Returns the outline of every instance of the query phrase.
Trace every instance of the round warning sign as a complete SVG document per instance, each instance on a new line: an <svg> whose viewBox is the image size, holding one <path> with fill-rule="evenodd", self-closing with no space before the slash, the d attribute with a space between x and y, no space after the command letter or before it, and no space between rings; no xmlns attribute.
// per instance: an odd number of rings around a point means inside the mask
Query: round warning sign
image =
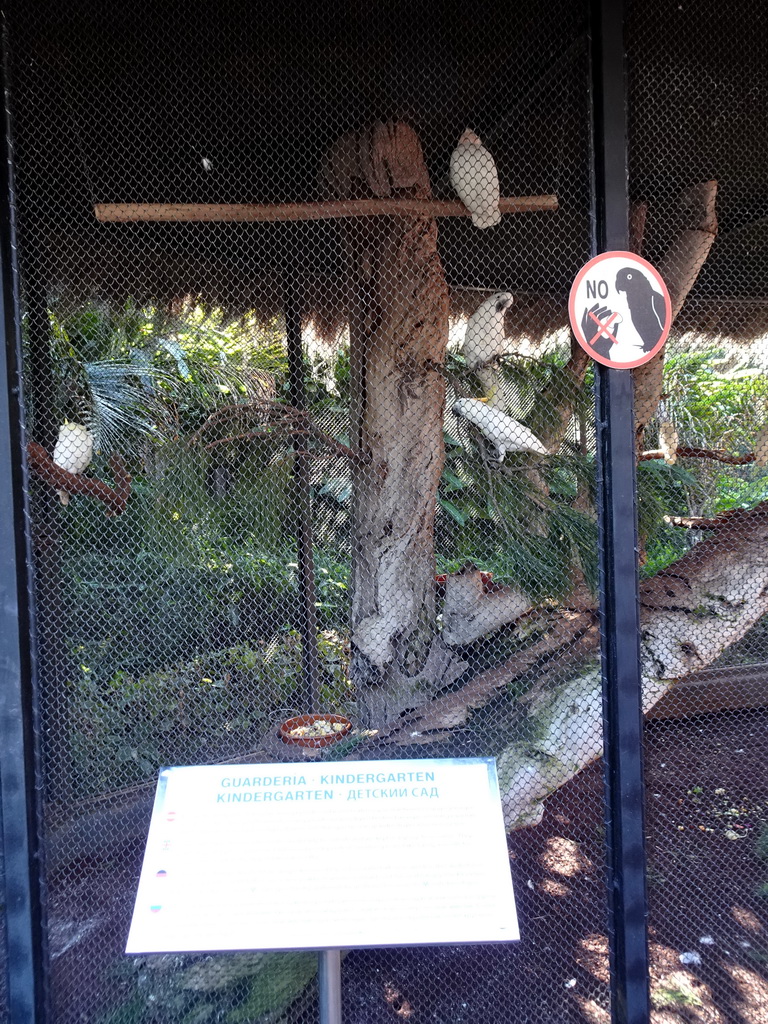
<svg viewBox="0 0 768 1024"><path fill-rule="evenodd" d="M570 324L580 345L598 362L612 368L628 369L642 365L654 357L666 341L671 324L671 303L667 287L656 269L641 257L625 251L609 251L589 261L578 273L571 289L569 301Z"/></svg>

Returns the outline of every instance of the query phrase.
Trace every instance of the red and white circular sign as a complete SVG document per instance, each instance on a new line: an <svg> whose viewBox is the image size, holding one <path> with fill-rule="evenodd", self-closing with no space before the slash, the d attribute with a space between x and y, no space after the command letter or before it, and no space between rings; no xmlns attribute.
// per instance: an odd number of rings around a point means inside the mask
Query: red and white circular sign
<svg viewBox="0 0 768 1024"><path fill-rule="evenodd" d="M581 347L598 362L611 368L630 369L646 363L660 351L667 338L671 324L671 302L666 285L656 269L644 259L630 252L610 251L599 255L587 263L578 273L571 288L569 303L569 318L574 333Z"/></svg>

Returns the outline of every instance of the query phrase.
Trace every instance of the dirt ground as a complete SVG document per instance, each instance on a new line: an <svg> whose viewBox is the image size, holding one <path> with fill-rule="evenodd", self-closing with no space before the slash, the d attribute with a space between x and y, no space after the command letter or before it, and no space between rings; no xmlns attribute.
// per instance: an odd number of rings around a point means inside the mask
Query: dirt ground
<svg viewBox="0 0 768 1024"><path fill-rule="evenodd" d="M768 1024L768 709L648 724L646 739L646 778L653 1011L652 1024ZM609 1024L607 907L603 860L602 766L596 762L549 799L541 825L513 833L508 840L521 932L519 943L349 951L343 963L344 1024L568 1024ZM100 990L121 957L142 849L141 843L129 857L80 866L74 882L52 887L50 925L57 1024L102 1024ZM301 1009L269 1024L317 1022L309 989ZM120 1021L164 1021L161 1016L125 1012ZM216 1020L232 1020L224 1007Z"/></svg>
<svg viewBox="0 0 768 1024"><path fill-rule="evenodd" d="M768 712L763 710L704 716L696 719L648 724L646 767L653 1024L768 1024L768 834L760 841L762 827L768 828ZM600 1024L609 1021L605 886L603 880L602 765L593 764L550 799L541 825L511 835L509 842L522 940L506 946L350 952L344 963L345 1024L376 1024L391 1021L489 1024L504 1021L537 1024Z"/></svg>

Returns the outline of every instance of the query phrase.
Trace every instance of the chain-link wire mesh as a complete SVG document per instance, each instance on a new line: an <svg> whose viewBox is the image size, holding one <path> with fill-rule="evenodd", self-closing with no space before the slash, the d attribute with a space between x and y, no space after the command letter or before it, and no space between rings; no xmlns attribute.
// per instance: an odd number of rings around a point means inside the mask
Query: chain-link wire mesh
<svg viewBox="0 0 768 1024"><path fill-rule="evenodd" d="M766 333L766 103L768 92L764 61L768 23L763 5L746 2L728 6L655 3L633 4L628 27L630 63L630 182L633 246L659 268L669 285L676 315L664 360L637 374L635 395L640 459L638 470L642 569L641 600L646 677L676 680L671 692L657 703L646 731L649 888L653 1001L658 1020L757 1021L768 1015L765 932L766 862L765 507Z"/></svg>
<svg viewBox="0 0 768 1024"><path fill-rule="evenodd" d="M317 1018L313 953L123 956L158 767L170 765L493 755L499 767L522 940L515 944L346 951L343 966L344 1021L601 1022L609 1015L603 840L592 393L589 360L566 332L568 287L590 253L589 92L586 4L413 4L103 5L78 0L13 10L9 22L37 610L51 993L56 1022L311 1021ZM760 351L763 112L749 113L765 94L763 13L748 2L720 21L677 5L638 5L630 20L632 246L663 270L677 315L666 357L636 372L646 706L673 717L650 726L648 745L654 1001L659 1020L757 1020L765 1010L760 918L763 724L757 711L690 717L760 691L763 380ZM292 716L324 712L348 718L352 731L321 749L282 740L279 727ZM713 542L691 543L720 514ZM696 678L667 695L669 679Z"/></svg>

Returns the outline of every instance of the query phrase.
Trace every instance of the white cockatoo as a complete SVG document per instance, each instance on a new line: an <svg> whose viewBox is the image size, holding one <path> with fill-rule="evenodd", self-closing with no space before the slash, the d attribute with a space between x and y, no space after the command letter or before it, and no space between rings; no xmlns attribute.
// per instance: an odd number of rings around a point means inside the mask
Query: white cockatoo
<svg viewBox="0 0 768 1024"><path fill-rule="evenodd" d="M500 384L499 374L496 369L489 365L503 353L505 346L505 311L512 305L514 298L511 292L497 292L482 302L469 319L462 349L467 369L476 372L484 388L484 395L493 408L503 408L503 396Z"/></svg>
<svg viewBox="0 0 768 1024"><path fill-rule="evenodd" d="M479 399L461 398L454 403L452 410L456 416L462 417L473 423L496 448L499 462L503 461L506 452L527 451L542 455L549 454L547 449L528 427L497 409L489 406Z"/></svg>
<svg viewBox="0 0 768 1024"><path fill-rule="evenodd" d="M757 435L754 448L755 464L759 467L765 467L768 463L768 424L762 426Z"/></svg>
<svg viewBox="0 0 768 1024"><path fill-rule="evenodd" d="M499 208L500 189L497 170L493 156L483 145L480 138L470 129L465 129L450 159L450 181L453 188L471 214L474 225L482 229L497 225L502 217Z"/></svg>
<svg viewBox="0 0 768 1024"><path fill-rule="evenodd" d="M505 313L515 300L511 292L497 292L482 302L469 319L463 345L463 353L467 368L472 371L491 362L503 353L505 346Z"/></svg>
<svg viewBox="0 0 768 1024"><path fill-rule="evenodd" d="M659 442L665 463L669 465L674 465L677 460L677 454L679 443L679 436L677 430L674 425L670 420L663 420L659 425Z"/></svg>
<svg viewBox="0 0 768 1024"><path fill-rule="evenodd" d="M93 452L93 438L88 428L80 424L65 420L60 428L53 455L53 463L73 474L80 474L87 468L91 461ZM65 490L59 490L58 494L62 504L67 505L69 501L69 493Z"/></svg>

